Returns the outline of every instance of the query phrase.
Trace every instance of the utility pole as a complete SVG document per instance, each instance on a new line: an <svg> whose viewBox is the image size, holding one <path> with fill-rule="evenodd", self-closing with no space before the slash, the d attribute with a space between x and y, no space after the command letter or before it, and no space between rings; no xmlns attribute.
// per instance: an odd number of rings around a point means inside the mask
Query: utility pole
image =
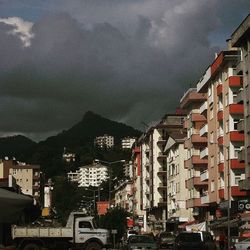
<svg viewBox="0 0 250 250"><path fill-rule="evenodd" d="M228 161L227 168L228 166L227 179L227 183L228 181L227 185L228 201L227 212L228 216L227 225L227 245L229 250L230 248L230 225L231 209L231 194L230 189L231 185L230 174L230 147L228 146L225 148L227 149Z"/></svg>

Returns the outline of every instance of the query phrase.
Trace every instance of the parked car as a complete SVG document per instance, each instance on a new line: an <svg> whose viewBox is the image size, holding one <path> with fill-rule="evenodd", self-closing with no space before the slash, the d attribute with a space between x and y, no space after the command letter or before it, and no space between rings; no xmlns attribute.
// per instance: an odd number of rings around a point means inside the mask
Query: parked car
<svg viewBox="0 0 250 250"><path fill-rule="evenodd" d="M180 232L175 239L174 245L174 249L177 250L217 250L216 245L211 234L208 232L188 232L184 231L186 232Z"/></svg>
<svg viewBox="0 0 250 250"><path fill-rule="evenodd" d="M140 249L150 249L154 250L158 249L156 241L155 241L153 236L145 235L131 235L128 239L127 245L127 249L129 250Z"/></svg>
<svg viewBox="0 0 250 250"><path fill-rule="evenodd" d="M173 233L169 232L162 232L157 235L157 239L158 247L161 249L173 249L175 238L176 237Z"/></svg>
<svg viewBox="0 0 250 250"><path fill-rule="evenodd" d="M240 238L239 241L234 243L232 247L231 245L231 250L250 250L250 238Z"/></svg>

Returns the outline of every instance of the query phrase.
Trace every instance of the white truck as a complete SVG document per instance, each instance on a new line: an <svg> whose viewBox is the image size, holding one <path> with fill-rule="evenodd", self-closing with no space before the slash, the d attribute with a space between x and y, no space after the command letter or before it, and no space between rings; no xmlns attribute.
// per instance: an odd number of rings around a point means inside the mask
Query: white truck
<svg viewBox="0 0 250 250"><path fill-rule="evenodd" d="M94 218L89 216L82 212L72 212L69 216L67 223L65 227L59 227L27 226L24 227L20 226L12 225L12 237L16 244L17 249L24 250L30 250L53 249L67 249L96 250L100 250L106 246L109 242L109 230L97 228Z"/></svg>

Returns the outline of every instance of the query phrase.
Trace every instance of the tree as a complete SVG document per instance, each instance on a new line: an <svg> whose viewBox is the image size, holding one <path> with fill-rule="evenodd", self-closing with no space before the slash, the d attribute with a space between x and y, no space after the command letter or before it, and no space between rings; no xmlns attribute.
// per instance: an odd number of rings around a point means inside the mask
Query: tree
<svg viewBox="0 0 250 250"><path fill-rule="evenodd" d="M116 239L119 241L122 237L126 231L127 217L131 216L132 215L123 208L117 206L108 210L108 211L105 215L100 217L100 221L99 222L101 227L105 228L109 230L116 229L117 231Z"/></svg>

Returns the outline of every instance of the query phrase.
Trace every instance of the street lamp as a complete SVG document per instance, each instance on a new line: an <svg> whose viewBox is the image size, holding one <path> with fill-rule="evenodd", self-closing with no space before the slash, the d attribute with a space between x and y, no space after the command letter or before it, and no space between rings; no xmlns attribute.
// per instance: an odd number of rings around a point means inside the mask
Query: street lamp
<svg viewBox="0 0 250 250"><path fill-rule="evenodd" d="M111 169L111 165L118 163L125 163L126 161L124 159L110 162L109 161L105 161L97 159L95 159L94 162L99 163L99 162L105 164L109 165L108 166L109 176L109 200L108 198L109 202L109 206L110 206L111 200L111 173L112 175Z"/></svg>

